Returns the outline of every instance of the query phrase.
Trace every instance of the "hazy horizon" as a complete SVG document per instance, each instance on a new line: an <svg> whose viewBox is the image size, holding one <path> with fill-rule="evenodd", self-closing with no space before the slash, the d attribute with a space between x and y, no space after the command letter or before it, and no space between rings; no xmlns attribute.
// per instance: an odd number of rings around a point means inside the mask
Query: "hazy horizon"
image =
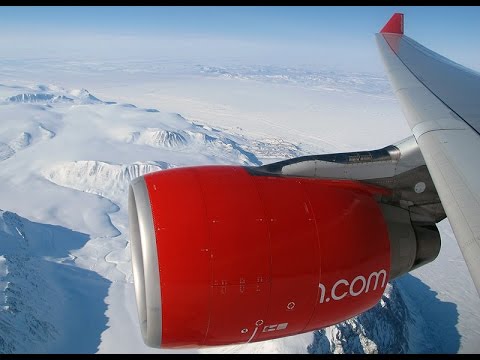
<svg viewBox="0 0 480 360"><path fill-rule="evenodd" d="M472 47L480 30L480 25L477 21L480 11L478 7L413 7L397 6L373 7L130 7L2 7L0 12L1 50L0 60L42 58L54 58L86 60L113 60L120 61L148 59L166 59L219 65L232 63L293 66L376 73L383 74L383 67L377 52L374 36L394 12L405 12L405 32L409 36L442 55L476 70L480 69L479 50Z"/></svg>

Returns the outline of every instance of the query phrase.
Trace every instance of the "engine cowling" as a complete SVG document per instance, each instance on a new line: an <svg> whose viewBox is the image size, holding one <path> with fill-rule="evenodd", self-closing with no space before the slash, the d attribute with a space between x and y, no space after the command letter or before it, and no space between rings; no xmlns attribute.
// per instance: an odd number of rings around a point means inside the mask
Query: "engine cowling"
<svg viewBox="0 0 480 360"><path fill-rule="evenodd" d="M388 190L375 186L353 181L258 175L243 167L229 166L206 166L166 170L145 175L131 182L129 196L130 239L137 306L144 341L149 346L167 348L210 346L254 342L307 332L341 322L371 308L379 301L390 277L391 268L397 260L398 244L391 247L392 231L377 200ZM416 257L414 252L405 262L413 266Z"/></svg>

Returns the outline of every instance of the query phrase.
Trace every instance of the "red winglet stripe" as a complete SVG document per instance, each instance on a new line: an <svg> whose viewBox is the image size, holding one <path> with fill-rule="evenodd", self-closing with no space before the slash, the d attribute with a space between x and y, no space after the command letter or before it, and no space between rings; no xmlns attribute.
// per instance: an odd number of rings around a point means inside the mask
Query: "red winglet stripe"
<svg viewBox="0 0 480 360"><path fill-rule="evenodd" d="M404 14L400 13L395 13L381 30L380 33L390 33L403 34L404 32Z"/></svg>

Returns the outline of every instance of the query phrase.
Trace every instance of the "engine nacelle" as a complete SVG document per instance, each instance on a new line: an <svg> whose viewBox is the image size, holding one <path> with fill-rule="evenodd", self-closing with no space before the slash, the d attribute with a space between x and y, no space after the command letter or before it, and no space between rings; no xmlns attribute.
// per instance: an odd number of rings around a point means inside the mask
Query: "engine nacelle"
<svg viewBox="0 0 480 360"><path fill-rule="evenodd" d="M379 301L390 277L391 267L399 274L409 270L415 262L415 252L407 254L399 250L399 240L391 248L392 234L401 233L404 238L403 225L412 229L411 223L389 226L378 198L389 190L355 181L315 179L262 175L249 172L248 168L232 166L207 166L174 169L151 173L132 181L129 194L130 241L137 304L143 339L148 346L167 348L210 346L261 341L311 331L344 321L372 307ZM415 239L415 231L409 231L406 237ZM401 253L403 257L399 264L396 255Z"/></svg>

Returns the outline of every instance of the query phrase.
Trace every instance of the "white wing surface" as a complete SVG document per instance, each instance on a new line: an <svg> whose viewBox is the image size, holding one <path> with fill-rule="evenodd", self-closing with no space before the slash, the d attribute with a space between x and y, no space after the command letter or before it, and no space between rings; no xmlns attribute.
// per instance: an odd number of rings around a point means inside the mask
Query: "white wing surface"
<svg viewBox="0 0 480 360"><path fill-rule="evenodd" d="M403 34L403 14L396 13L375 38L394 91L400 102L404 113L422 153L446 213L477 289L480 295L480 74L456 63L426 48Z"/></svg>

